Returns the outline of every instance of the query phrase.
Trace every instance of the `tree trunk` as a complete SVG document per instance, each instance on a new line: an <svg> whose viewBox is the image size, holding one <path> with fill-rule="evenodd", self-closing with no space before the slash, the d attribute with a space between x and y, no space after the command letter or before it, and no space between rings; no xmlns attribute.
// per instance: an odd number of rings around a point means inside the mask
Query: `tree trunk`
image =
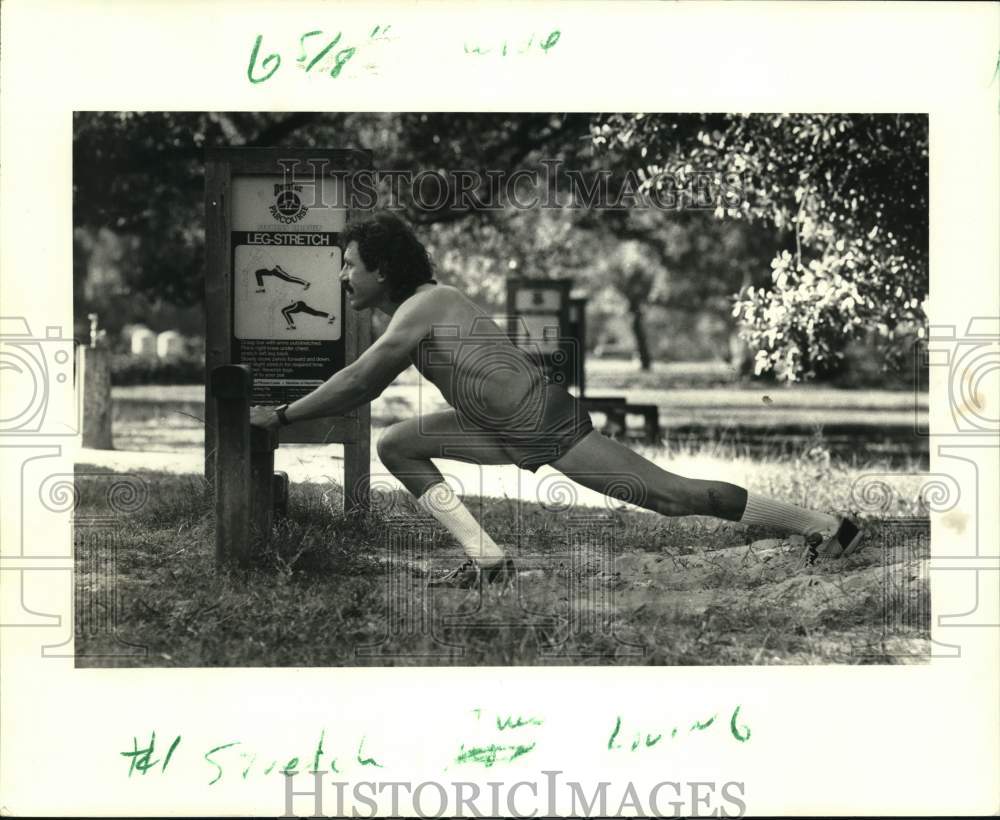
<svg viewBox="0 0 1000 820"><path fill-rule="evenodd" d="M729 340L730 364L736 372L739 378L748 378L754 375L755 359L755 354L746 341L740 335L738 327L730 333Z"/></svg>
<svg viewBox="0 0 1000 820"><path fill-rule="evenodd" d="M629 307L631 315L632 329L640 362L641 371L649 371L651 368L651 359L646 331L643 319L642 306L640 303L632 303Z"/></svg>

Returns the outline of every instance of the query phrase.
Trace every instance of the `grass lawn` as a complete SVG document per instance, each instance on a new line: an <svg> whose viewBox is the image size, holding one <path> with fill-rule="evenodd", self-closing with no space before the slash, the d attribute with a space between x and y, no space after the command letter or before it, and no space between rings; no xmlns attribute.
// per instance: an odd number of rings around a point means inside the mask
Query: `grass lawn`
<svg viewBox="0 0 1000 820"><path fill-rule="evenodd" d="M867 517L867 547L847 559L804 565L801 544L763 529L695 517L671 519L631 508L550 508L509 498L465 498L497 542L508 545L523 569L512 589L462 592L426 588L427 577L459 563L464 556L442 528L415 515L409 495L381 495L369 516L344 517L337 485L294 484L288 518L278 524L254 569L244 573L216 572L211 489L199 476L144 474L149 499L134 513L118 517L104 529L77 527L78 666L315 666L432 664L465 665L898 663L922 660L927 650L930 611L925 562L928 531L918 500L921 477L916 465L895 475L896 503L890 513ZM808 455L776 454L754 472L751 489L821 508L840 506L853 480L884 465L854 465ZM78 463L79 517L105 513L112 472ZM113 636L100 618L81 623L92 601L104 601L117 627ZM911 612L913 624L883 626L884 613Z"/></svg>

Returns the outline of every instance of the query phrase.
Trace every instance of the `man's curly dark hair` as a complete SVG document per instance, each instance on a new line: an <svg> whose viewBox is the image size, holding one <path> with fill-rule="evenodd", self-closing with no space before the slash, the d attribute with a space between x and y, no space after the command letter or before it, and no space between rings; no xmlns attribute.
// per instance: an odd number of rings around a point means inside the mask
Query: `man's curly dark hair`
<svg viewBox="0 0 1000 820"><path fill-rule="evenodd" d="M426 249L406 222L396 215L386 211L377 211L361 220L350 224L342 236L344 250L353 241L357 243L359 254L367 269L376 270L387 278L390 298L400 302L414 293L417 287L433 279L433 265Z"/></svg>

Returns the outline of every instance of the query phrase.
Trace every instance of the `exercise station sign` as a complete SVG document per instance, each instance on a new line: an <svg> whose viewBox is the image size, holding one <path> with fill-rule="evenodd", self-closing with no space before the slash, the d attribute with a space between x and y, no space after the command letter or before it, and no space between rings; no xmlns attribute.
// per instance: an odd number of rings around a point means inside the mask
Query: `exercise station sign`
<svg viewBox="0 0 1000 820"><path fill-rule="evenodd" d="M347 306L340 277L342 265L342 237L349 222L363 215L351 210L351 183L358 172L371 172L373 155L367 150L335 149L226 148L209 150L206 157L206 374L223 364L243 364L252 368L252 404L270 406L289 403L311 392L355 359L371 342L369 311L355 311ZM344 442L360 469L367 470L368 404L340 416L297 423L281 430L281 443ZM212 457L215 436L212 401L206 391L206 465Z"/></svg>
<svg viewBox="0 0 1000 820"><path fill-rule="evenodd" d="M233 359L252 366L255 404L278 404L292 401L312 391L344 365L342 286L339 277L342 264L340 236L346 225L346 208L332 203L345 203L343 188L345 180L325 176L288 182L267 176L234 176L232 183L232 233Z"/></svg>

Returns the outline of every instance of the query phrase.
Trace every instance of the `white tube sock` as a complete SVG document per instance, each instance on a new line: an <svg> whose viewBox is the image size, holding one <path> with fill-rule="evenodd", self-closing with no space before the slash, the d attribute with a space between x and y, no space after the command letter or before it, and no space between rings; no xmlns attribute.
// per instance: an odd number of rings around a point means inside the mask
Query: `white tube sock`
<svg viewBox="0 0 1000 820"><path fill-rule="evenodd" d="M767 525L789 529L799 534L806 535L815 532L831 532L836 530L839 522L834 516L809 510L781 501L749 493L746 506L740 523Z"/></svg>
<svg viewBox="0 0 1000 820"><path fill-rule="evenodd" d="M500 562L505 556L503 551L481 527L447 483L441 482L428 487L417 500L418 506L431 515L449 531L458 541L468 556L484 567L492 566Z"/></svg>

